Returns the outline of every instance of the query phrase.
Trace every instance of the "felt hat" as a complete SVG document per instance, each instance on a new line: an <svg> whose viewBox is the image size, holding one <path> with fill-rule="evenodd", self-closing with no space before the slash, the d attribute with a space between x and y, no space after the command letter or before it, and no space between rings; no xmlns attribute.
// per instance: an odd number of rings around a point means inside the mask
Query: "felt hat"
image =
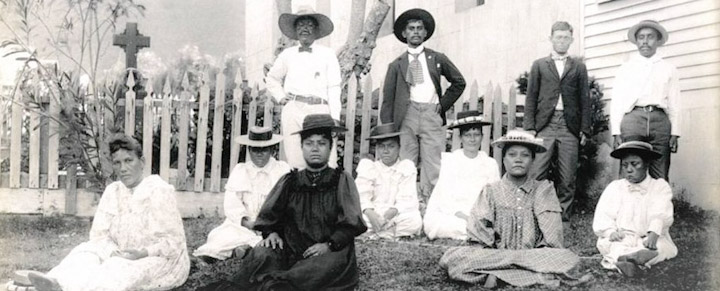
<svg viewBox="0 0 720 291"><path fill-rule="evenodd" d="M398 136L402 133L395 129L394 123L384 123L386 124L378 125L371 129L370 136L366 139L371 140L378 140Z"/></svg>
<svg viewBox="0 0 720 291"><path fill-rule="evenodd" d="M298 131L292 134L299 134L306 131L310 130L326 128L334 132L343 132L347 130L347 129L341 126L336 125L335 120L328 114L310 114L304 118L302 126L302 130Z"/></svg>
<svg viewBox="0 0 720 291"><path fill-rule="evenodd" d="M330 18L322 14L315 12L310 6L301 6L295 14L287 13L280 14L278 22L279 26L282 33L289 38L294 40L298 40L297 31L296 33L295 24L296 20L301 17L312 17L317 21L318 25L316 29L316 39L322 38L330 34L334 29L333 23Z"/></svg>
<svg viewBox="0 0 720 291"><path fill-rule="evenodd" d="M543 143L543 139L537 138L532 134L526 131L519 129L509 130L506 135L496 140L492 144L501 148L502 148L508 145L512 145L516 144L528 146L532 150L537 153L541 153L547 151Z"/></svg>
<svg viewBox="0 0 720 291"><path fill-rule="evenodd" d="M471 124L489 125L493 124L490 122L484 121L483 117L478 110L470 110L468 111L457 112L457 119L450 123L447 129L451 129Z"/></svg>
<svg viewBox="0 0 720 291"><path fill-rule="evenodd" d="M613 151L609 154L614 158L621 159L629 154L636 154L642 157L650 159L656 159L661 157L661 154L653 150L652 145L646 142L642 141L628 141L621 144Z"/></svg>
<svg viewBox="0 0 720 291"><path fill-rule="evenodd" d="M235 138L235 142L252 147L266 147L277 144L284 138L280 135L272 134L272 129L269 127L264 127L252 126L248 131L248 135L242 135Z"/></svg>
<svg viewBox="0 0 720 291"><path fill-rule="evenodd" d="M407 42L406 38L402 34L403 30L405 29L409 20L422 20L427 33L425 40L426 42L433 35L435 28L435 21L432 15L427 11L423 9L415 8L416 9L411 9L404 12L398 17L394 23L393 30L395 35L401 42L405 43Z"/></svg>
<svg viewBox="0 0 720 291"><path fill-rule="evenodd" d="M629 29L627 34L628 40L634 44L637 44L636 35L637 31L643 28L649 27L654 29L660 33L660 38L658 41L658 46L662 46L668 39L669 35L666 29L655 20L643 20L633 26Z"/></svg>

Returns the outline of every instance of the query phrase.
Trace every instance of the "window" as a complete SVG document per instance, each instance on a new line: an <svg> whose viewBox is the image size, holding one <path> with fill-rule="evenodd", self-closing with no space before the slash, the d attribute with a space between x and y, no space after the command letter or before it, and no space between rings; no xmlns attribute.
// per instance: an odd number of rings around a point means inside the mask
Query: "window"
<svg viewBox="0 0 720 291"><path fill-rule="evenodd" d="M470 9L474 7L480 6L485 4L485 0L455 0L455 12L461 12Z"/></svg>

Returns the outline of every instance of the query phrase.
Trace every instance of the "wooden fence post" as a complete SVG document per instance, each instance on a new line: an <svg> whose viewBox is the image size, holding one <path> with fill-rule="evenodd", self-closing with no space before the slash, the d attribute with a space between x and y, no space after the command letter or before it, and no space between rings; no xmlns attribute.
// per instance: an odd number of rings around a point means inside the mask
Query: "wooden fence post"
<svg viewBox="0 0 720 291"><path fill-rule="evenodd" d="M196 160L195 167L194 188L195 192L202 192L204 189L205 165L205 160L207 136L207 129L209 106L209 97L210 93L209 82L209 72L206 72L202 74L201 80L202 84L200 91L199 108L196 145Z"/></svg>
<svg viewBox="0 0 720 291"><path fill-rule="evenodd" d="M383 101L384 96L383 95L383 82L381 81L378 85L378 95L379 95L377 107L377 125L381 125L383 123L381 117L381 112Z"/></svg>
<svg viewBox="0 0 720 291"><path fill-rule="evenodd" d="M133 88L136 83L134 79L134 74L131 72L129 72L126 84L128 88L125 94L125 104L124 127L124 133L129 136L134 136L135 120L135 104L136 94Z"/></svg>
<svg viewBox="0 0 720 291"><path fill-rule="evenodd" d="M154 108L153 100L153 96L152 92L148 92L148 94L144 97L143 102L143 154L145 158L145 163L143 171L144 175L150 175L152 171L153 142Z"/></svg>
<svg viewBox="0 0 720 291"><path fill-rule="evenodd" d="M233 108L234 112L232 121L231 138L231 147L229 169L231 170L238 164L238 160L240 151L240 145L233 140L241 134L243 111L243 78L240 67L238 68L236 73L235 84L235 88L233 91Z"/></svg>
<svg viewBox="0 0 720 291"><path fill-rule="evenodd" d="M470 94L468 99L469 105L469 110L478 110L478 97L479 99L478 92L479 94L478 83L475 79L472 83L469 94Z"/></svg>
<svg viewBox="0 0 720 291"><path fill-rule="evenodd" d="M507 131L515 129L516 125L516 90L512 85L509 89L509 96L507 114Z"/></svg>
<svg viewBox="0 0 720 291"><path fill-rule="evenodd" d="M452 128L452 133L451 148L453 151L460 148L461 146L461 142L459 130L458 128L454 128L453 130ZM458 113L462 111L463 107L464 98L461 95L461 98L458 98L454 105L454 112L452 120L457 120Z"/></svg>
<svg viewBox="0 0 720 291"><path fill-rule="evenodd" d="M40 182L39 180L40 176L40 148L41 144L40 139L40 114L33 110L30 113L30 118L29 153L29 171L28 188L39 188ZM40 108L36 110L41 110Z"/></svg>
<svg viewBox="0 0 720 291"><path fill-rule="evenodd" d="M21 188L21 168L22 146L22 119L24 112L21 104L22 100L21 92L16 91L12 102L11 123L10 159L10 167L9 188Z"/></svg>
<svg viewBox="0 0 720 291"><path fill-rule="evenodd" d="M491 121L492 113L493 93L493 89L492 82L488 81L485 94L483 97L483 120L487 121ZM481 150L485 152L489 155L491 155L490 146L491 138L492 126L483 126L483 138L481 146Z"/></svg>
<svg viewBox="0 0 720 291"><path fill-rule="evenodd" d="M51 118L49 118L48 131L49 136L48 139L48 145L47 152L48 150L47 177L47 189L56 189L60 186L58 184L59 158L59 126L58 122ZM49 112L50 116L58 116L60 109L56 98L50 98L49 107Z"/></svg>
<svg viewBox="0 0 720 291"><path fill-rule="evenodd" d="M364 155L369 153L370 146L370 142L367 138L369 137L372 118L372 107L371 109L372 101L372 93L373 89L372 84L372 77L367 74L364 84L361 117L362 115L361 124L360 156L363 157Z"/></svg>
<svg viewBox="0 0 720 291"><path fill-rule="evenodd" d="M177 112L177 114L179 121L178 146L177 175L176 186L178 190L187 190L188 162L189 125L190 111L190 87L187 72L185 72L182 78L179 105Z"/></svg>
<svg viewBox="0 0 720 291"><path fill-rule="evenodd" d="M343 166L346 171L352 172L353 162L354 134L355 136L355 119L356 103L358 82L356 77L353 73L348 80L348 93L346 107L346 122L347 132L345 132L344 159Z"/></svg>
<svg viewBox="0 0 720 291"><path fill-rule="evenodd" d="M493 140L499 139L502 135L502 100L501 89L499 83L494 90L493 101ZM501 152L493 149L492 149L492 154L500 166L502 162Z"/></svg>
<svg viewBox="0 0 720 291"><path fill-rule="evenodd" d="M259 95L258 84L252 87L250 96L251 100L248 107L248 123L247 128L249 133L250 128L256 125L257 121L257 106ZM250 152L246 148L246 161L250 161ZM282 147L281 150L282 153Z"/></svg>
<svg viewBox="0 0 720 291"><path fill-rule="evenodd" d="M169 74L167 75L163 89L161 116L160 145L160 160L159 171L160 175L164 180L169 182L170 162L170 155L171 147L170 143L171 121L172 98L171 81Z"/></svg>
<svg viewBox="0 0 720 291"><path fill-rule="evenodd" d="M224 135L223 136L224 118L225 94L225 75L221 69L216 76L216 86L214 99L213 122L213 128L211 165L210 186L210 192L219 192L221 179L222 152Z"/></svg>
<svg viewBox="0 0 720 291"><path fill-rule="evenodd" d="M65 170L67 174L66 179L65 208L65 214L72 215L76 214L77 212L77 164L73 163L67 166L69 167Z"/></svg>

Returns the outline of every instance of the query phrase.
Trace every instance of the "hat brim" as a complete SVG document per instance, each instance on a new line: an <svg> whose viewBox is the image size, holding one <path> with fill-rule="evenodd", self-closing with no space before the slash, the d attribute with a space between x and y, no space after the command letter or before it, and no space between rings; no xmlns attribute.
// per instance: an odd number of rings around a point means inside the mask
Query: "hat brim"
<svg viewBox="0 0 720 291"><path fill-rule="evenodd" d="M343 132L347 131L347 129L343 127L339 126L317 126L315 127L311 127L305 128L299 131L292 133L293 134L300 134L307 131L319 129L328 129L332 131L330 132Z"/></svg>
<svg viewBox="0 0 720 291"><path fill-rule="evenodd" d="M470 116L472 117L461 118L463 119L458 119L452 122L448 125L448 129L452 129L464 126L464 125L468 125L477 124L482 126L483 125L492 125L492 123L487 121L484 121L481 116Z"/></svg>
<svg viewBox="0 0 720 291"><path fill-rule="evenodd" d="M244 145L252 147L266 147L274 145L280 143L283 139L282 135L273 134L270 140L265 140L261 141L255 140L251 140L248 135L242 135L235 138L235 142Z"/></svg>
<svg viewBox="0 0 720 291"><path fill-rule="evenodd" d="M660 158L663 154L650 150L641 148L629 147L624 148L619 148L614 150L610 154L613 158L620 159L630 154L634 154L654 160Z"/></svg>
<svg viewBox="0 0 720 291"><path fill-rule="evenodd" d="M334 29L334 25L330 18L322 14L317 13L309 14L295 14L285 13L281 14L278 21L279 27L282 33L289 38L294 40L298 40L297 32L294 26L296 20L301 17L311 17L317 20L318 24L316 35L316 39L320 39L330 34Z"/></svg>
<svg viewBox="0 0 720 291"><path fill-rule="evenodd" d="M435 28L435 21L432 15L428 11L421 9L411 9L404 12L398 17L394 23L393 28L393 32L397 39L404 43L407 43L407 39L401 34L407 25L408 20L415 19L423 20L423 24L427 32L424 42L430 39L434 32Z"/></svg>
<svg viewBox="0 0 720 291"><path fill-rule="evenodd" d="M641 22L629 28L627 36L630 42L637 45L636 32L642 28L647 28L645 27L653 28L661 34L661 38L658 42L658 46L662 46L668 41L669 35L667 31L663 26L658 23L650 22Z"/></svg>
<svg viewBox="0 0 720 291"><path fill-rule="evenodd" d="M376 140L383 139L387 138L400 136L402 134L399 132L394 132L392 133L388 133L380 135L368 137L367 140Z"/></svg>
<svg viewBox="0 0 720 291"><path fill-rule="evenodd" d="M536 153L542 153L547 151L547 150L544 145L542 145L530 142L525 141L511 140L500 140L492 142L492 145L496 146L500 148L503 148L509 145L519 145L526 146L530 148Z"/></svg>

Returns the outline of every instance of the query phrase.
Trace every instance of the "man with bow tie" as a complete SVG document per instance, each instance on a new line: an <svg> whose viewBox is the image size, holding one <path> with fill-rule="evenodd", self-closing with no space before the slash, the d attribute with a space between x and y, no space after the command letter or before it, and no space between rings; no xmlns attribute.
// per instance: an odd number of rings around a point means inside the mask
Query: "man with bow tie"
<svg viewBox="0 0 720 291"><path fill-rule="evenodd" d="M534 61L529 74L523 124L524 129L543 139L545 146L548 150L544 153L538 154L531 170L530 175L538 180L547 180L552 158L557 156L557 169L554 171L559 178L556 184L556 192L563 211L562 218L564 225L568 226L576 189L576 176L579 146L584 144L590 134L591 112L587 71L585 64L580 60L568 56L568 50L573 40L573 27L568 23L560 20L552 25L550 39L553 49L551 55Z"/></svg>
<svg viewBox="0 0 720 291"><path fill-rule="evenodd" d="M603 257L602 266L608 269L616 269L628 277L639 275L640 270L677 255L678 251L669 234L669 229L673 222L672 189L666 180L652 178L649 174L649 164L662 156L649 143L641 141L629 141L619 145L617 149L612 152L611 156L621 160L621 168L624 178L611 182L603 192L596 207L592 230L598 236L597 247Z"/></svg>
<svg viewBox="0 0 720 291"><path fill-rule="evenodd" d="M446 132L443 126L446 122L445 111L452 107L464 90L466 83L460 72L446 55L424 47L423 43L432 36L435 29L435 21L430 13L422 9L411 9L401 14L394 23L394 34L402 42L407 44L407 50L389 64L383 88L383 101L380 116L383 123L393 122L400 131L401 149L399 158L413 161L417 166L420 161L420 179L419 196L421 208L426 204L439 176L441 153L445 150L446 140ZM441 90L440 79L441 74L451 84L443 94Z"/></svg>
<svg viewBox="0 0 720 291"><path fill-rule="evenodd" d="M278 23L282 33L290 39L297 40L300 44L285 49L278 56L265 79L268 91L279 104L283 105L281 120L282 133L284 137L283 146L285 158L290 166L302 169L307 166L301 151L299 136L291 134L302 129L302 123L305 117L310 114L330 114L335 121L339 123L341 110L341 77L339 64L334 50L313 42L330 34L334 28L333 22L326 16L315 12L309 6L301 6L295 14L287 13L280 15ZM337 167L337 150L334 142L329 164L333 168Z"/></svg>

